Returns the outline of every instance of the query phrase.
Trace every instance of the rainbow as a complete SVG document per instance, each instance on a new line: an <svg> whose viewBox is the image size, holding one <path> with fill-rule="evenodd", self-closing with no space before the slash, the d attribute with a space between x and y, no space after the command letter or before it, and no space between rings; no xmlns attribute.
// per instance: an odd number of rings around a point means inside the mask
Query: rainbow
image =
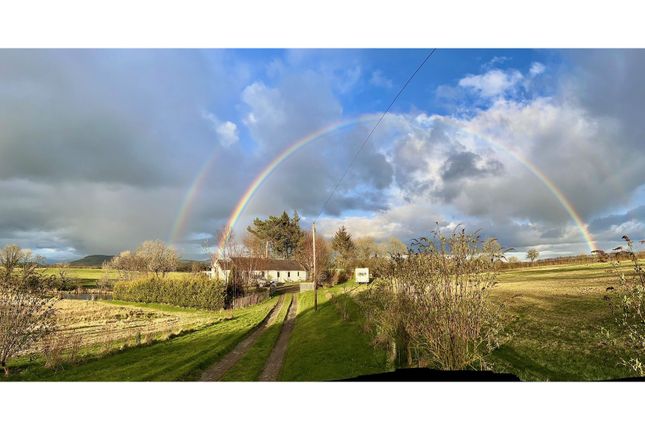
<svg viewBox="0 0 645 430"><path fill-rule="evenodd" d="M376 122L381 115L373 114L337 122L308 134L283 150L256 176L237 203L228 219L218 244L218 248L221 252L224 248L236 223L257 191L278 166L297 151L308 144L316 141L327 134L361 123ZM455 121L455 127L460 130L464 130L485 142L506 152L523 165L537 178L541 181L554 196L572 219L585 241L590 251L597 249L596 244L586 225L572 204L551 179L546 176L539 167L510 147L481 134L465 128ZM215 159L214 154L205 164L190 187L179 212L178 218L173 227L172 237L175 241L179 234L183 230L194 200L206 177Z"/></svg>
<svg viewBox="0 0 645 430"><path fill-rule="evenodd" d="M323 128L317 130L305 136L288 147L278 154L260 173L252 182L240 199L232 212L220 237L218 248L220 252L224 249L226 242L229 238L235 224L253 196L262 184L280 164L301 148L310 143L311 143L324 136L342 129L358 124L378 120L379 115L365 115L360 117L333 123Z"/></svg>
<svg viewBox="0 0 645 430"><path fill-rule="evenodd" d="M204 184L209 172L217 158L218 151L216 147L212 154L200 170L185 195L174 222L169 238L169 242L172 244L177 243L180 239L183 232L185 232L188 219L200 190Z"/></svg>
<svg viewBox="0 0 645 430"><path fill-rule="evenodd" d="M470 134L490 144L495 147L500 148L509 154L527 168L535 176L539 179L556 198L574 222L588 246L590 251L598 249L596 243L587 226L582 219L571 202L549 177L536 165L509 146L466 128L457 123L456 127L460 130L465 130Z"/></svg>

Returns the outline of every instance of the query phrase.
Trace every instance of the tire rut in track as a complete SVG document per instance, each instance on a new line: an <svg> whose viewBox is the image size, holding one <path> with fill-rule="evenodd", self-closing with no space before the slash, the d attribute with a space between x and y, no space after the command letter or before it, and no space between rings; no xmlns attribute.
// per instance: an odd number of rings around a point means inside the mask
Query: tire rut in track
<svg viewBox="0 0 645 430"><path fill-rule="evenodd" d="M294 294L288 313L286 320L283 325L278 339L268 359L264 369L259 379L261 381L276 381L278 377L283 364L285 355L287 348L289 339L295 325L295 321L297 313L297 303L298 295Z"/></svg>
<svg viewBox="0 0 645 430"><path fill-rule="evenodd" d="M273 321L278 314L284 300L283 295L265 318L252 332L241 341L229 352L218 361L205 370L202 374L200 381L219 381L227 371L231 369L246 353L249 350L259 337Z"/></svg>

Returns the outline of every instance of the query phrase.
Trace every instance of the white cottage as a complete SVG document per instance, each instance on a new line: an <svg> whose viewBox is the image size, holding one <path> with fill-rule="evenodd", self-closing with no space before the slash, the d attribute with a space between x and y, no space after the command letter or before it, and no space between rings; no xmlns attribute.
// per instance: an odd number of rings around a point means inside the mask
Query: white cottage
<svg viewBox="0 0 645 430"><path fill-rule="evenodd" d="M303 266L298 262L294 260L271 259L248 257L233 257L226 260L215 260L210 273L210 277L222 280L227 280L231 275L231 270L235 269L239 273L250 278L282 282L298 282L307 280L307 272Z"/></svg>

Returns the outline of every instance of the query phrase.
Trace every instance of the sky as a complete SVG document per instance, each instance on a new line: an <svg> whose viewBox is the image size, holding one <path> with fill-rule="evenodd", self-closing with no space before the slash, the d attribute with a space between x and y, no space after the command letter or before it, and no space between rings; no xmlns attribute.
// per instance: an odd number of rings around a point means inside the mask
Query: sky
<svg viewBox="0 0 645 430"><path fill-rule="evenodd" d="M0 50L0 245L16 243L55 262L93 254L113 254L153 238L171 242L185 258L204 258L236 207L244 207L232 228L239 236L254 218L298 210L305 229L318 217L318 231L329 237L342 224L356 237L371 236L378 240L394 236L406 242L434 230L436 223L448 231L459 225L498 241L519 256L536 247L543 257L589 253L592 248L608 249L619 244L624 233L638 240L645 237L645 50L437 50L401 95L350 167L350 160L405 81L427 55L429 50L243 50ZM255 181L281 154L299 142L303 144L271 169L263 181ZM347 174L325 208L323 204L346 170ZM241 200L254 182L258 185L248 200Z"/></svg>

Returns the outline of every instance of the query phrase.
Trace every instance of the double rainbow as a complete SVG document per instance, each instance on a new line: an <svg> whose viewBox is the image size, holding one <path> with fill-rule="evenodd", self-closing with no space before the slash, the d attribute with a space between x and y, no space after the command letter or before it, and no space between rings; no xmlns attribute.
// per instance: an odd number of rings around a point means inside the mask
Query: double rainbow
<svg viewBox="0 0 645 430"><path fill-rule="evenodd" d="M255 194L261 186L279 165L304 146L317 141L322 137L342 129L361 123L377 122L379 115L367 115L352 119L336 122L307 135L286 148L281 152L256 176L237 203L228 219L218 245L220 252L224 247L236 223ZM470 134L506 152L523 165L537 178L541 181L554 196L572 219L588 246L590 251L597 249L595 242L586 225L571 202L557 186L539 167L510 147L478 133L468 130ZM181 206L171 234L171 242L177 241L184 229L195 200L216 158L215 151L199 172L188 191Z"/></svg>

